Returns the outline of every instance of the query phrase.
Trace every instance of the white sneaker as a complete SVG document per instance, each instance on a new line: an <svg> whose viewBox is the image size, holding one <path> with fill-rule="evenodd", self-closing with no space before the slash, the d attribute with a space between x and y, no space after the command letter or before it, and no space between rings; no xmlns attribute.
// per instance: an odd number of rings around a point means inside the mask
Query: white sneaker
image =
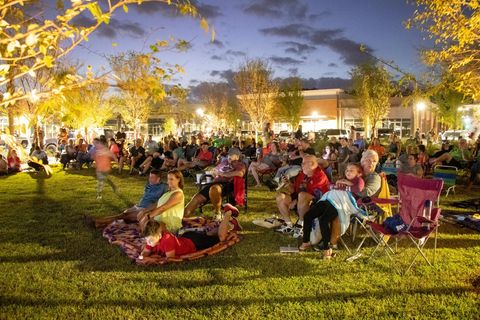
<svg viewBox="0 0 480 320"><path fill-rule="evenodd" d="M298 238L303 237L303 226L296 224L293 227L293 238Z"/></svg>
<svg viewBox="0 0 480 320"><path fill-rule="evenodd" d="M279 184L277 188L276 187L276 191L278 191L282 189L286 184L283 179Z"/></svg>
<svg viewBox="0 0 480 320"><path fill-rule="evenodd" d="M275 230L277 232L285 234L289 234L293 232L293 226L288 224L284 223L281 227Z"/></svg>

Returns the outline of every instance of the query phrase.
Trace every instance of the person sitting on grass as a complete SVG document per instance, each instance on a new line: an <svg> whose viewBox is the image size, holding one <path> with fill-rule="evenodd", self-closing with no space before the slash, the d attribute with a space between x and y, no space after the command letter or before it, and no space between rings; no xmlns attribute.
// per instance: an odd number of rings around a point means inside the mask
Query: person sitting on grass
<svg viewBox="0 0 480 320"><path fill-rule="evenodd" d="M187 205L185 209L185 216L187 217L191 216L196 209L209 201L211 202L217 219L221 219L221 209L222 197L234 193L234 177L244 177L246 169L245 165L240 160L240 152L236 149L232 149L228 155L228 160L217 165L213 171L214 178L213 182L206 185L196 194L193 197Z"/></svg>
<svg viewBox="0 0 480 320"><path fill-rule="evenodd" d="M266 155L260 159L251 163L249 167L249 171L255 179L256 183L255 187L260 187L261 185L260 180L258 174L259 171L264 171L269 169L272 170L276 170L279 164L281 163L279 146L277 142L272 142L270 145L270 152Z"/></svg>
<svg viewBox="0 0 480 320"><path fill-rule="evenodd" d="M141 230L144 230L147 223L151 220L164 223L168 231L175 233L182 227L182 221L184 214L184 195L183 191L184 183L184 179L182 173L177 169L173 169L168 172L167 179L169 190L161 196L157 203L157 207L150 211L141 211L137 216Z"/></svg>
<svg viewBox="0 0 480 320"><path fill-rule="evenodd" d="M213 155L208 149L209 147L209 143L207 142L203 142L199 151L197 155L192 158L192 161L188 161L185 159L179 159L178 164L178 169L181 171L189 169L192 169L196 167L203 169L205 168L212 163Z"/></svg>
<svg viewBox="0 0 480 320"><path fill-rule="evenodd" d="M461 138L458 143L458 147L454 147L450 152L444 153L435 159L431 159L433 167L437 165L443 164L456 167L460 169L466 168L473 159L472 154L468 148L468 144L465 138Z"/></svg>
<svg viewBox="0 0 480 320"><path fill-rule="evenodd" d="M145 150L143 146L142 145L142 138L141 140L140 138L135 140L135 145L131 147L129 151L130 155L130 174L133 174L136 169L138 171L140 165L144 162L146 158L145 154Z"/></svg>
<svg viewBox="0 0 480 320"><path fill-rule="evenodd" d="M21 161L19 157L18 158L17 153L15 149L10 149L7 156L8 171L9 175L11 173L16 173L21 171Z"/></svg>
<svg viewBox="0 0 480 320"><path fill-rule="evenodd" d="M159 148L159 152L152 153L154 154L152 155L147 157L145 161L140 165L139 169L141 170L139 173L140 176L143 176L147 174L148 170L152 169L151 168L159 170L163 166L164 162L164 155L162 158L163 152L163 148Z"/></svg>
<svg viewBox="0 0 480 320"><path fill-rule="evenodd" d="M411 154L408 156L408 160L407 165L404 165L400 166L399 172L401 173L413 175L422 178L424 174L424 171L422 167L418 162L417 164L418 158L419 157L415 154Z"/></svg>
<svg viewBox="0 0 480 320"><path fill-rule="evenodd" d="M152 255L158 255L164 258L160 263L167 263L169 258L173 258L192 253L209 248L221 242L228 240L231 235L238 230L238 223L232 215L232 211L227 211L217 229L211 230L206 232L192 231L188 231L177 237L168 230L165 223L152 220L148 221L143 231L143 235L146 239L146 243L138 259L147 262Z"/></svg>
<svg viewBox="0 0 480 320"><path fill-rule="evenodd" d="M288 191L279 193L276 197L276 204L285 223L275 231L287 234L293 233L293 236L297 238L301 236L302 232L304 216L310 207L310 203L315 199L319 199L322 195L328 191L330 183L325 173L318 165L317 158L313 155L304 155L302 165L302 171L296 176L294 184L290 184L290 180L285 179L286 187ZM290 211L296 206L299 217L297 223L293 225L290 218Z"/></svg>
<svg viewBox="0 0 480 320"><path fill-rule="evenodd" d="M115 221L123 219L126 223L133 223L138 222L137 218L140 212L148 212L152 210L156 207L158 201L164 193L165 194L168 190L168 185L161 181L161 172L158 170L152 170L149 175L148 180L144 188L143 195L137 204L125 210L119 214L107 217L93 219L87 216L88 223L93 225L97 228L103 228Z"/></svg>
<svg viewBox="0 0 480 320"><path fill-rule="evenodd" d="M64 171L65 170L70 161L76 159L76 150L74 145L74 141L73 139L69 139L67 144L60 157L60 162L62 163L63 167Z"/></svg>
<svg viewBox="0 0 480 320"><path fill-rule="evenodd" d="M0 175L4 175L8 174L8 166L7 162L3 156L3 155L0 154Z"/></svg>

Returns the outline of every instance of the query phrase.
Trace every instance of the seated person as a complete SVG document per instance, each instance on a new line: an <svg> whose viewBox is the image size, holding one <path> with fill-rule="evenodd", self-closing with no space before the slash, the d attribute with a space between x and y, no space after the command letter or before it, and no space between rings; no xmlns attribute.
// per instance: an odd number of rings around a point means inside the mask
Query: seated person
<svg viewBox="0 0 480 320"><path fill-rule="evenodd" d="M112 137L109 141L109 147L110 151L114 154L116 159L117 159L118 165L118 172L121 173L123 169L124 162L125 160L123 147L123 143L117 143L115 139L115 138Z"/></svg>
<svg viewBox="0 0 480 320"><path fill-rule="evenodd" d="M21 170L21 161L19 157L18 158L17 153L15 149L10 149L7 156L8 172L9 173L13 173L20 172Z"/></svg>
<svg viewBox="0 0 480 320"><path fill-rule="evenodd" d="M180 256L209 248L228 239L230 232L236 232L238 229L238 224L232 216L232 211L225 212L224 217L216 230L212 230L207 232L189 231L184 233L178 237L169 232L164 223L160 223L156 221L149 221L144 229L143 236L146 237L146 243L138 259L144 259L152 255L159 255L164 258L164 263L168 262L168 258L180 257Z"/></svg>
<svg viewBox="0 0 480 320"><path fill-rule="evenodd" d="M178 145L175 140L171 139L168 143L167 147L164 154L165 156L164 162L161 168L161 170L169 170L177 167L178 160L179 158L178 154L180 150ZM172 152L177 149L177 152Z"/></svg>
<svg viewBox="0 0 480 320"><path fill-rule="evenodd" d="M379 138L375 138L374 137L373 142L368 148L370 150L372 150L376 152L381 159L385 154L385 148L381 145L380 140Z"/></svg>
<svg viewBox="0 0 480 320"><path fill-rule="evenodd" d="M193 157L191 161L187 161L186 159L179 159L178 162L178 169L181 171L188 169L191 169L197 167L201 169L205 168L212 163L213 155L208 149L209 147L209 143L204 141L201 145L201 149L199 150L197 155Z"/></svg>
<svg viewBox="0 0 480 320"><path fill-rule="evenodd" d="M144 148L145 148L147 157L148 156L151 156L156 152L158 151L159 147L158 143L154 140L152 138L152 134L148 135L148 139L145 142Z"/></svg>
<svg viewBox="0 0 480 320"><path fill-rule="evenodd" d="M185 156L187 161L192 161L192 160L196 155L198 151L199 147L197 143L197 137L194 135L192 135L190 144L187 145L185 149Z"/></svg>
<svg viewBox="0 0 480 320"><path fill-rule="evenodd" d="M160 197L168 191L168 184L161 182L161 172L158 170L152 170L148 178L148 181L144 188L143 196L137 204L125 210L120 214L102 218L90 219L92 218L87 218L88 222L92 224L97 228L101 228L106 226L116 220L124 219L127 222L138 222L137 217L139 213L143 211L147 212L155 208Z"/></svg>
<svg viewBox="0 0 480 320"><path fill-rule="evenodd" d="M85 143L83 138L80 138L77 146L75 146L77 153L76 159L77 161L77 167L80 169L84 163L88 162L89 159L87 159L88 145L89 144Z"/></svg>
<svg viewBox="0 0 480 320"><path fill-rule="evenodd" d="M65 169L69 162L72 160L76 159L76 152L77 152L74 145L74 140L72 139L70 139L67 144L60 157L60 162L62 163L63 167L63 169Z"/></svg>
<svg viewBox="0 0 480 320"><path fill-rule="evenodd" d="M187 205L185 209L185 216L187 217L191 216L196 209L209 201L211 202L217 218L221 217L221 210L222 196L231 195L234 191L234 177L244 177L246 169L244 164L240 160L240 154L238 149L232 149L228 155L228 160L217 165L213 171L214 178L213 182L204 186L191 200Z"/></svg>
<svg viewBox="0 0 480 320"><path fill-rule="evenodd" d="M288 180L298 175L302 169L301 167L304 156L308 154L311 155L315 155L315 152L313 148L311 148L310 144L307 139L298 140L297 139L292 149L289 153L288 159L286 164L277 170L277 172L273 180L268 181L267 184L271 190L277 187L277 190L281 189L284 186L281 182L282 177L286 178L283 180Z"/></svg>
<svg viewBox="0 0 480 320"><path fill-rule="evenodd" d="M30 156L42 161L42 164L48 164L48 157L45 151L41 150L39 146L37 145L36 145L34 150Z"/></svg>
<svg viewBox="0 0 480 320"><path fill-rule="evenodd" d="M417 164L418 158L419 157L415 154L410 154L408 157L408 161L406 165L401 165L399 171L399 173L414 175L421 178L423 177L424 171L422 167L418 162Z"/></svg>
<svg viewBox="0 0 480 320"><path fill-rule="evenodd" d="M159 170L161 169L164 163L164 158L166 157L161 155L163 155L163 148L159 148L159 152L152 153L154 154L152 155L147 157L145 161L140 165L139 169L141 170L139 174L140 175L146 175L146 174L150 168L156 169Z"/></svg>
<svg viewBox="0 0 480 320"><path fill-rule="evenodd" d="M450 152L444 153L438 157L432 160L432 166L439 165L443 164L456 167L460 169L466 168L473 159L471 151L468 149L468 145L466 139L461 138L458 143L458 147L454 147Z"/></svg>
<svg viewBox="0 0 480 320"><path fill-rule="evenodd" d="M8 166L7 162L3 156L3 155L0 154L0 175L4 175L8 174Z"/></svg>
<svg viewBox="0 0 480 320"><path fill-rule="evenodd" d="M134 170L138 170L139 166L144 162L146 158L145 154L146 154L144 147L142 145L142 139L136 139L135 141L135 145L131 147L129 151L130 155L130 174L133 174Z"/></svg>
<svg viewBox="0 0 480 320"><path fill-rule="evenodd" d="M305 213L309 210L312 200L318 199L329 190L329 181L325 173L318 165L317 158L313 155L304 155L302 165L302 171L297 175L293 184L290 183L290 180L285 179L288 191L284 193L279 193L276 197L276 202L284 223L277 231L283 233L293 233L296 238L302 235L303 222ZM290 217L290 210L297 206L297 212L299 217L297 223L293 227Z"/></svg>
<svg viewBox="0 0 480 320"><path fill-rule="evenodd" d="M252 162L249 167L249 171L255 179L256 183L256 187L260 187L261 185L258 174L258 171L264 171L269 169L272 170L276 170L279 164L281 163L278 143L272 142L270 146L270 152L259 160Z"/></svg>
<svg viewBox="0 0 480 320"><path fill-rule="evenodd" d="M333 194L339 195L333 192L331 197L330 192L326 192L320 201L316 202L305 214L305 220L303 232L303 242L299 249L303 251L311 247L310 240L310 234L312 226L312 222L315 218L319 218L320 227L322 236L322 240L319 245L319 249L324 250L324 258L328 259L334 256L332 248L336 246L338 240L341 235L341 225L346 226L350 220L346 218L346 214L351 214L357 210L355 204L351 201L351 197L346 197L340 206L334 198ZM355 172L348 170L344 173L349 183L345 181L340 181L341 184L351 184L351 191L355 191L360 190L355 195L360 198L367 197L372 197L376 195L380 192L381 184L381 177L374 171L379 161L378 154L373 150L368 150L363 153L361 161L361 165L363 173L362 176L364 183L363 189L361 183L357 178L359 177L359 171ZM359 185L354 185L356 180Z"/></svg>
<svg viewBox="0 0 480 320"><path fill-rule="evenodd" d="M149 220L154 220L163 223L168 231L175 233L182 227L182 221L184 213L184 193L183 195L184 179L182 174L177 168L172 170L167 173L168 191L163 194L158 201L156 208L149 210L141 210L137 216L137 220L139 221L140 229L143 230Z"/></svg>

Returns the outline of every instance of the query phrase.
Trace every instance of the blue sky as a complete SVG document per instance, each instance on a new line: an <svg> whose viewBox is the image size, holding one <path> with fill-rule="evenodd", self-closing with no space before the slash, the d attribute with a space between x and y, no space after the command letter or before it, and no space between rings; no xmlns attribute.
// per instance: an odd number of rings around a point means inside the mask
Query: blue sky
<svg viewBox="0 0 480 320"><path fill-rule="evenodd" d="M168 63L182 65L186 72L174 80L187 87L205 81L228 81L233 73L246 58L263 58L269 61L277 77L297 76L304 79L305 87L340 87L346 83L342 80L349 78L348 71L357 63L361 62L366 56L358 51L360 44L367 46L374 55L394 62L407 72L418 74L424 70L418 54L418 49L429 44L417 30L405 30L402 23L411 16L414 8L404 0L232 0L206 0L197 2L199 8L216 30L216 41L212 44L210 36L199 27L199 21L188 17L172 17L162 5L145 3L140 7L132 5L127 15L122 10L116 12L109 26L103 27L90 37L90 41L73 52L72 57L98 70L103 66L108 70L107 62L102 56L129 50L141 50L157 40L172 37L191 41L192 47L186 53L166 52L160 54L159 58ZM112 47L113 42L117 43L117 47Z"/></svg>

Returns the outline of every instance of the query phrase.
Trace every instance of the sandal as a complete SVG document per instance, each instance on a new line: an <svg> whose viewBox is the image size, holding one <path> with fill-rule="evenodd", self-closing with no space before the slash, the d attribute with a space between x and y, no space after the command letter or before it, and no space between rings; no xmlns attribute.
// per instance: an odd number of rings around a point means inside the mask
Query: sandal
<svg viewBox="0 0 480 320"><path fill-rule="evenodd" d="M323 255L323 259L328 260L329 260L335 257L336 256L336 252L335 254L331 248L329 249L324 251Z"/></svg>
<svg viewBox="0 0 480 320"><path fill-rule="evenodd" d="M299 251L306 251L311 249L312 247L313 246L309 243L303 243L299 246L298 250L299 248Z"/></svg>

